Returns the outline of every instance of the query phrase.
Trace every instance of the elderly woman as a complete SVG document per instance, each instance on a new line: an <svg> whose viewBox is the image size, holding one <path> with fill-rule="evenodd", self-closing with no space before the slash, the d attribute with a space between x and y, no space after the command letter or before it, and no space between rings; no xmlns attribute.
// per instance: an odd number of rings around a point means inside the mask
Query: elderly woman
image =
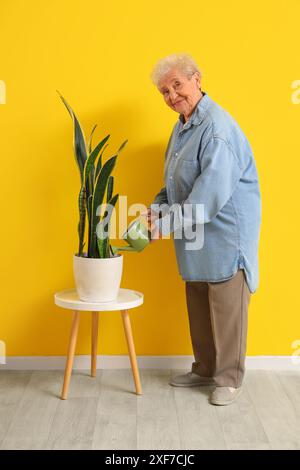
<svg viewBox="0 0 300 470"><path fill-rule="evenodd" d="M148 220L152 241L168 234L174 239L178 267L185 284L186 298L193 351L195 359L189 373L174 378L169 384L182 387L215 385L209 401L215 405L229 405L240 395L245 371L245 359L247 338L248 308L250 297L258 288L258 249L261 215L260 191L256 167L251 148L243 132L234 119L205 92L201 90L201 74L197 65L189 54L173 54L160 60L153 69L151 78L167 105L180 116L173 128L165 154L164 178L165 186L161 189L148 209ZM202 227L202 242L193 246L190 235L186 235L186 228L194 229Z"/></svg>

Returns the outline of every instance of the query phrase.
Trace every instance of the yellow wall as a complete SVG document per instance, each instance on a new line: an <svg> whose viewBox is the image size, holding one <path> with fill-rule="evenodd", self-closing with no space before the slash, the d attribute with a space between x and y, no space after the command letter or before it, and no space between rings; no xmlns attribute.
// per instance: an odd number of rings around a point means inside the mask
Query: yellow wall
<svg viewBox="0 0 300 470"><path fill-rule="evenodd" d="M163 154L169 135L178 115L166 106L149 77L152 67L159 58L174 52L189 52L203 70L203 90L234 116L246 133L253 148L261 184L263 211L260 251L260 287L252 297L249 315L248 355L291 355L291 342L300 338L299 291L298 207L300 180L300 106L292 102L292 82L300 78L299 30L300 0L233 0L208 2L168 0L164 1L34 0L1 0L0 29L1 64L0 79L6 83L6 104L0 105L1 191L1 289L0 338L5 341L8 355L65 355L71 318L70 312L54 306L53 293L73 286L72 257L77 247L77 198L79 178L71 147L72 133L71 121L56 93L57 88L72 105L87 131L97 122L96 140L111 133L110 148L112 153L127 137L129 141L114 171L118 193L128 195L128 203L142 202L148 205L162 185ZM144 292L145 304L131 312L137 353L144 355L192 354L184 295L184 283L179 276L171 239L155 243L141 254L125 254L122 286ZM119 314L106 312L100 316L99 354L123 354L127 352ZM90 313L82 315L77 354L90 353Z"/></svg>

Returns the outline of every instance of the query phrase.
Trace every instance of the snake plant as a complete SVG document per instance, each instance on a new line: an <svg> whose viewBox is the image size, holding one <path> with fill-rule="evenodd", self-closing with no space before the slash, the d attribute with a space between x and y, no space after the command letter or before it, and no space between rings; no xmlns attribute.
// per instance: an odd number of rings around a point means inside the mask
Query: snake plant
<svg viewBox="0 0 300 470"><path fill-rule="evenodd" d="M79 246L77 256L85 256L83 251L85 244L84 240L86 227L86 218L88 223L88 243L87 258L109 258L113 252L109 242L109 238L110 220L112 212L117 202L119 195L113 195L114 182L114 178L111 174L115 166L118 155L125 146L128 140L124 141L116 153L103 164L102 161L103 154L108 144L109 134L93 148L92 145L92 140L96 125L93 127L87 142L80 123L72 109L62 95L58 92L59 96L66 107L73 121L73 143L75 159L79 169L81 186L78 197L79 219L78 226ZM102 215L99 210L106 203L104 215Z"/></svg>

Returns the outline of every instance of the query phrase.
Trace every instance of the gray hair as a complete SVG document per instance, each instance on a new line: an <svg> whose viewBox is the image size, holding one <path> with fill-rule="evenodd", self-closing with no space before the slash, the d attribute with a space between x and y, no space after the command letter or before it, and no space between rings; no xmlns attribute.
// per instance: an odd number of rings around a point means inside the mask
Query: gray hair
<svg viewBox="0 0 300 470"><path fill-rule="evenodd" d="M157 62L152 71L151 75L151 79L155 86L157 86L162 77L172 69L175 67L179 69L182 73L189 77L191 77L197 71L202 77L202 74L197 64L190 54L184 53L179 54L172 54L161 59Z"/></svg>

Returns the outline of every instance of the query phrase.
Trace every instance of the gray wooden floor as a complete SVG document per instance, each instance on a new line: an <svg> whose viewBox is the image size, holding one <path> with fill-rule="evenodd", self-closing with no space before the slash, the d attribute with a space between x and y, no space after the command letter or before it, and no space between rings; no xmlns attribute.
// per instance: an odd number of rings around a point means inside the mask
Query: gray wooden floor
<svg viewBox="0 0 300 470"><path fill-rule="evenodd" d="M171 370L140 370L143 396L135 396L131 370L98 370L96 379L91 378L88 371L74 371L71 380L68 400L59 400L64 371L0 371L0 449L107 449L111 450L140 449L300 449L300 372L286 371L247 371L244 381L243 393L236 402L229 406L219 407L209 404L208 399L212 387L177 388L167 385L171 376L187 371Z"/></svg>

